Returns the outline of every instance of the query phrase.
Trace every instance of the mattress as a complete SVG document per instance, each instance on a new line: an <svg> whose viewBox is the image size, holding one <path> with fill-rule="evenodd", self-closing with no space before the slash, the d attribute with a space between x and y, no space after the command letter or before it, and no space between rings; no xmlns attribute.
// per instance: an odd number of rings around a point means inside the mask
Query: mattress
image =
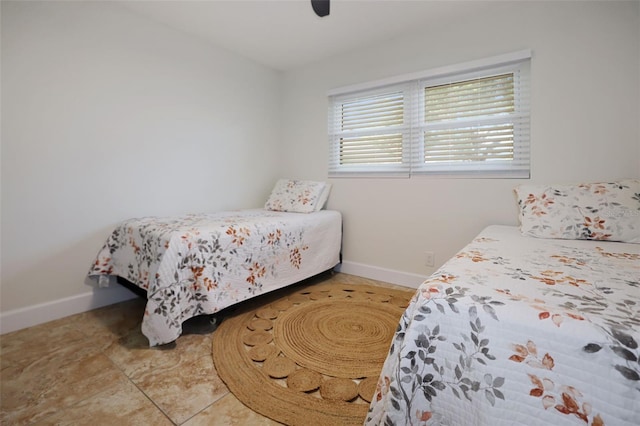
<svg viewBox="0 0 640 426"><path fill-rule="evenodd" d="M147 303L142 325L143 334L148 338L151 346L172 342L181 334L183 321L198 315L215 313L226 307L256 296L297 282L330 269L339 263L341 243L341 216L339 212L326 210L310 213L291 213L254 209L166 218L149 217L126 220L115 228L97 255L88 275L95 283L107 282L106 277L121 277L146 291Z"/></svg>
<svg viewBox="0 0 640 426"><path fill-rule="evenodd" d="M365 424L503 425L639 425L640 419L640 245L615 242L543 239L522 236L516 227L490 226L421 285L403 316L393 340Z"/></svg>

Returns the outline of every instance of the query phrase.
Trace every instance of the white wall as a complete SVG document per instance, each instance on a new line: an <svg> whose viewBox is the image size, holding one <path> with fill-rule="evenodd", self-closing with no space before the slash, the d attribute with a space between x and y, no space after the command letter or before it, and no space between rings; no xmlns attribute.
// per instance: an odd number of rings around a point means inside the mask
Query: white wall
<svg viewBox="0 0 640 426"><path fill-rule="evenodd" d="M279 175L277 153L280 141L280 73L138 16L114 2L2 2L2 99L2 153L1 160L2 252L1 313L58 300L71 300L92 290L82 283L92 260L114 225L125 218L146 215L163 215L261 206Z"/></svg>
<svg viewBox="0 0 640 426"><path fill-rule="evenodd" d="M286 174L321 179L327 177L327 91L334 88L483 58L524 49L532 49L532 104L531 125L532 166L530 180L437 179L433 178L387 179L332 179L333 187L328 207L342 211L344 216L344 262L393 270L426 276L435 270L424 265L424 251L436 251L436 268L453 255L488 224L517 224L517 208L512 188L521 183L578 182L640 176L640 37L639 2L489 2L484 12L459 17L455 22L445 22L382 44L323 61L285 74L283 112L287 125L284 129Z"/></svg>

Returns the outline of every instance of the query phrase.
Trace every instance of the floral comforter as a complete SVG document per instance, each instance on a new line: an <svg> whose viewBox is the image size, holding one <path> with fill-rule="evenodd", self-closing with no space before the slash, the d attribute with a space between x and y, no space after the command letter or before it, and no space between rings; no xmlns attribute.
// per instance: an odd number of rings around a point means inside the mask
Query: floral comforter
<svg viewBox="0 0 640 426"><path fill-rule="evenodd" d="M299 281L329 269L338 264L341 245L341 216L338 212L324 210L308 214L279 212L255 209L169 218L148 217L128 220L116 227L98 254L88 273L89 277L119 276L146 290L148 300L141 328L152 346L172 342L182 333L182 323L189 318L202 314L211 314L238 302Z"/></svg>
<svg viewBox="0 0 640 426"><path fill-rule="evenodd" d="M382 371L366 422L370 425L640 425L640 245L610 242L539 239L521 236L517 227L490 226L421 285L401 320Z"/></svg>

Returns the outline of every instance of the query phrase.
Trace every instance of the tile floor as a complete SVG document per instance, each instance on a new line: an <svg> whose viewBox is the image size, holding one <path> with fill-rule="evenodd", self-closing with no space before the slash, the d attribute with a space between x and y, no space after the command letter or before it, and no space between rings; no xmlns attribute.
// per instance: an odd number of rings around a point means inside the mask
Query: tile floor
<svg viewBox="0 0 640 426"><path fill-rule="evenodd" d="M114 425L276 425L280 424L251 411L232 395L217 375L211 353L212 336L211 327L203 316L185 323L185 333L175 343L151 349L140 330L140 323L144 310L144 300L135 299L0 336L0 425ZM398 287L393 285L344 274L325 274L313 280L336 280L349 283L362 283Z"/></svg>

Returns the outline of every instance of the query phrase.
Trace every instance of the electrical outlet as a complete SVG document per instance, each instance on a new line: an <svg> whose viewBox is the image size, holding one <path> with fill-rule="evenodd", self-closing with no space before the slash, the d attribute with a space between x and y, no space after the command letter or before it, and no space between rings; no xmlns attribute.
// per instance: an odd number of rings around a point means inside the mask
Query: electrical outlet
<svg viewBox="0 0 640 426"><path fill-rule="evenodd" d="M434 252L429 251L425 251L424 255L424 259L425 265L429 267L433 267L435 262L434 261L434 256L435 258Z"/></svg>

